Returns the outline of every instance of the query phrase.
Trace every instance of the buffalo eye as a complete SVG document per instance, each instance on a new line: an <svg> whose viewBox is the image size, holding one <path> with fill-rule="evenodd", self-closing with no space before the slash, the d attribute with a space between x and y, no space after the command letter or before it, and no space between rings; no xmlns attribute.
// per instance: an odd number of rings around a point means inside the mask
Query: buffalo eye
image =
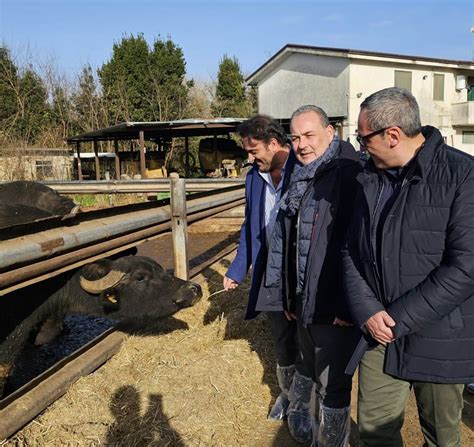
<svg viewBox="0 0 474 447"><path fill-rule="evenodd" d="M136 272L133 276L134 281L138 282L142 282L146 280L148 276L145 272Z"/></svg>

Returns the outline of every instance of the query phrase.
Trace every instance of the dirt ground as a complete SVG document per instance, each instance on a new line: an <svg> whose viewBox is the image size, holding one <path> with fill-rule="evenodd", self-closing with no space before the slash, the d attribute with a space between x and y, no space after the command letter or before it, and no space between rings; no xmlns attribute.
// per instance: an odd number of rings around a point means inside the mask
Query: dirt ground
<svg viewBox="0 0 474 447"><path fill-rule="evenodd" d="M211 446L288 447L300 445L290 439L285 423L266 421L266 415L278 392L274 371L275 364L268 325L263 315L252 321L243 321L249 285L248 280L235 291L209 295L222 289L222 279L234 255L234 253L211 266L195 279L203 285L204 297L195 307L181 310L174 318L158 323L145 333L128 335L118 353L107 363L92 374L77 381L66 394L3 445L10 446L54 446L58 445L79 446ZM407 446L422 446L414 402L411 397L402 434ZM474 396L466 394L462 426L463 446L474 445ZM351 445L358 446L355 410L353 407ZM149 248L150 253L166 252L162 241ZM202 243L201 251L208 251Z"/></svg>

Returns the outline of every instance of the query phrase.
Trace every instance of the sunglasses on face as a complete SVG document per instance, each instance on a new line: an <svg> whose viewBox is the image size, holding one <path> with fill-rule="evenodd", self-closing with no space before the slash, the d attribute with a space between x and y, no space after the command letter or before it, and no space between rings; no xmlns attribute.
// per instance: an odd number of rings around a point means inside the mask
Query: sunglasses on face
<svg viewBox="0 0 474 447"><path fill-rule="evenodd" d="M357 134L356 139L360 146L365 147L368 142L370 139L371 138L386 131L386 130L390 128L391 127L386 127L370 133L366 135L362 136L363 135L358 135Z"/></svg>

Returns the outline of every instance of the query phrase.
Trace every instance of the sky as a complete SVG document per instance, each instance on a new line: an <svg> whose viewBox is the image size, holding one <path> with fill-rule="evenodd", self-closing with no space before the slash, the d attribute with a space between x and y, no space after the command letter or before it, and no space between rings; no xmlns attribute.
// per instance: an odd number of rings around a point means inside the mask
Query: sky
<svg viewBox="0 0 474 447"><path fill-rule="evenodd" d="M187 78L208 82L216 79L219 62L224 54L238 59L244 75L248 76L288 43L305 45L373 51L469 61L474 59L474 33L470 31L474 24L474 0L362 0L358 1L326 0L172 0L0 0L0 39L18 60L35 64L50 61L63 73L75 77L87 63L96 69L110 59L114 42L118 42L125 35L142 33L150 46L156 38L171 38L183 51L187 66Z"/></svg>

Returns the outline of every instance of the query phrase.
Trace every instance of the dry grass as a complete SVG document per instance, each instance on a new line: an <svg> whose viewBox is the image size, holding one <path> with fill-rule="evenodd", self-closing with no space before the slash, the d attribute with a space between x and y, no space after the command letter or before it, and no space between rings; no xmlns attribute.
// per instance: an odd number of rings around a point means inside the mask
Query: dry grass
<svg viewBox="0 0 474 447"><path fill-rule="evenodd" d="M90 209L107 208L117 206L146 202L147 200L147 195L142 193L123 193L119 194L74 194L67 196L77 204L80 205L83 211Z"/></svg>
<svg viewBox="0 0 474 447"><path fill-rule="evenodd" d="M248 281L236 291L216 295L180 312L176 318L159 323L146 334L128 336L119 353L100 369L75 383L67 393L15 436L5 445L52 446L97 446L102 445L125 446L297 446L289 437L284 424L266 421L266 417L269 407L277 393L273 371L274 367L273 352L266 322L262 317L250 322L243 321L248 289ZM202 284L205 296L221 288L222 279L230 260L224 259L197 279ZM412 403L404 433L408 446L422 444ZM472 445L474 438L469 428L463 424L465 445Z"/></svg>

